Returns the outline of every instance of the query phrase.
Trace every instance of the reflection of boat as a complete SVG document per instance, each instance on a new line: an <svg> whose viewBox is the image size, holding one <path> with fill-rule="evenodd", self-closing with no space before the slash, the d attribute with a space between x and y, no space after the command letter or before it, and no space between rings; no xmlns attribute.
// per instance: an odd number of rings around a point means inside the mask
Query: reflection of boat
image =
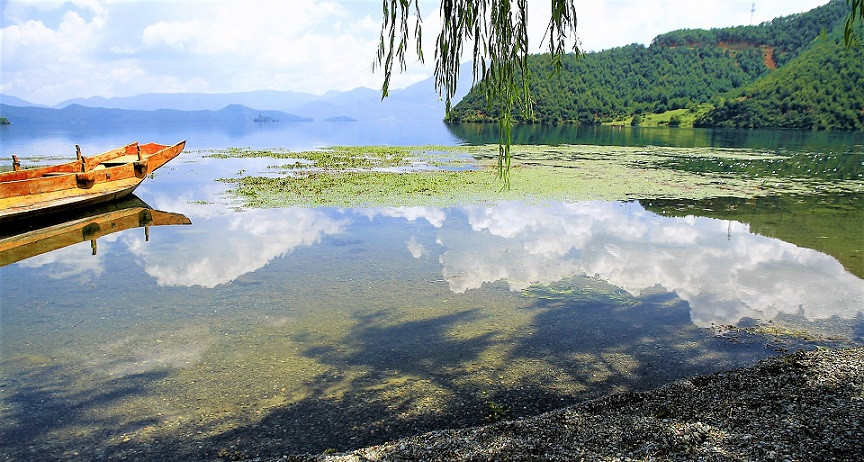
<svg viewBox="0 0 864 462"><path fill-rule="evenodd" d="M0 267L31 257L89 240L95 256L96 253L96 239L115 232L138 227L144 227L147 240L149 240L149 226L192 224L185 215L154 210L137 197L133 196L125 200L96 208L71 216L60 217L55 215L52 221L22 221L24 229L13 235L0 235Z"/></svg>
<svg viewBox="0 0 864 462"><path fill-rule="evenodd" d="M90 205L123 197L131 193L147 175L177 156L184 148L185 140L172 146L166 146L153 143L141 145L135 143L92 157L84 157L76 145L77 160L64 164L30 169L21 169L17 157L13 155L13 171L0 173L0 221L55 212Z"/></svg>

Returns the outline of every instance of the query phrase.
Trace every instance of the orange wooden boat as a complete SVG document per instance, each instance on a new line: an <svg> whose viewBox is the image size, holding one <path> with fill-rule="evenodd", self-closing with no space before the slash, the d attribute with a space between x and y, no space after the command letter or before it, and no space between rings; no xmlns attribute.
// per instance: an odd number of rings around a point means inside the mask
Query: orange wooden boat
<svg viewBox="0 0 864 462"><path fill-rule="evenodd" d="M63 164L22 170L17 157L13 155L13 171L0 173L0 222L68 210L117 199L132 193L147 175L179 155L186 145L184 140L172 146L168 146L151 143L140 145L137 142L96 156L86 157L81 155L80 148L76 146L77 160Z"/></svg>
<svg viewBox="0 0 864 462"><path fill-rule="evenodd" d="M192 223L185 215L155 210L133 195L125 200L88 209L83 213L61 217L55 214L51 217L54 221L41 223L33 229L23 230L17 234L5 235L0 231L0 267L55 250L89 240L94 256L97 249L96 240L100 237L120 231L135 228L144 227L145 237L149 241L149 227L154 226L177 225L187 225Z"/></svg>

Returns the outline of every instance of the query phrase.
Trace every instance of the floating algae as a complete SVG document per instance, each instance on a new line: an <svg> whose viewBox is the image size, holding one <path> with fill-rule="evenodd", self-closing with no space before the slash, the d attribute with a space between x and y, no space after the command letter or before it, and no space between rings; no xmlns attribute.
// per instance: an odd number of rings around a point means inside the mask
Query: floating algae
<svg viewBox="0 0 864 462"><path fill-rule="evenodd" d="M830 175L788 176L789 171L798 171L802 158L743 149L591 146L585 145L537 146L514 146L509 189L496 176L497 146L463 147L336 147L325 150L305 152L229 150L212 154L221 157L269 157L294 160L289 164L275 167L289 171L275 176L271 173L223 178L218 180L235 186L228 191L248 207L321 206L351 206L446 205L488 202L502 200L549 201L660 199L665 198L700 199L712 197L751 197L782 194L808 194L814 192L854 192L864 190L864 178L856 171ZM835 167L851 165L846 159Z"/></svg>

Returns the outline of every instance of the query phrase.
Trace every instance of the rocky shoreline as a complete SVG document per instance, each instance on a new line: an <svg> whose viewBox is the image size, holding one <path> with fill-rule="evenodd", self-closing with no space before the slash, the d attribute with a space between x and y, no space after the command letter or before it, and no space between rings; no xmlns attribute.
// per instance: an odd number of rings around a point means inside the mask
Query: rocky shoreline
<svg viewBox="0 0 864 462"><path fill-rule="evenodd" d="M751 367L683 380L650 391L616 394L522 420L502 422L482 427L432 432L342 454L286 455L276 460L305 461L395 461L412 460L435 461L537 460L560 461L587 460L860 460L864 451L864 347L800 352L767 360Z"/></svg>

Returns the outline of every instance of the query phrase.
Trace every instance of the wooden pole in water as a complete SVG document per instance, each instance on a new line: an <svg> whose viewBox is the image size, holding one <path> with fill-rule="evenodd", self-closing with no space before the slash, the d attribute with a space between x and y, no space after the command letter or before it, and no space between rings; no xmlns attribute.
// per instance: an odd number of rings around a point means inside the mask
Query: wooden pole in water
<svg viewBox="0 0 864 462"><path fill-rule="evenodd" d="M18 171L21 169L21 165L19 160L17 156L16 155L12 155L13 163L13 171Z"/></svg>
<svg viewBox="0 0 864 462"><path fill-rule="evenodd" d="M139 161L143 160L143 157L140 146L136 146L137 150L137 156Z"/></svg>
<svg viewBox="0 0 864 462"><path fill-rule="evenodd" d="M75 146L76 148L76 156L77 160L81 163L81 172L86 172L86 161L82 155L81 152L80 146L76 144Z"/></svg>
<svg viewBox="0 0 864 462"><path fill-rule="evenodd" d="M96 239L91 239L91 243L92 255L97 255L97 243Z"/></svg>

